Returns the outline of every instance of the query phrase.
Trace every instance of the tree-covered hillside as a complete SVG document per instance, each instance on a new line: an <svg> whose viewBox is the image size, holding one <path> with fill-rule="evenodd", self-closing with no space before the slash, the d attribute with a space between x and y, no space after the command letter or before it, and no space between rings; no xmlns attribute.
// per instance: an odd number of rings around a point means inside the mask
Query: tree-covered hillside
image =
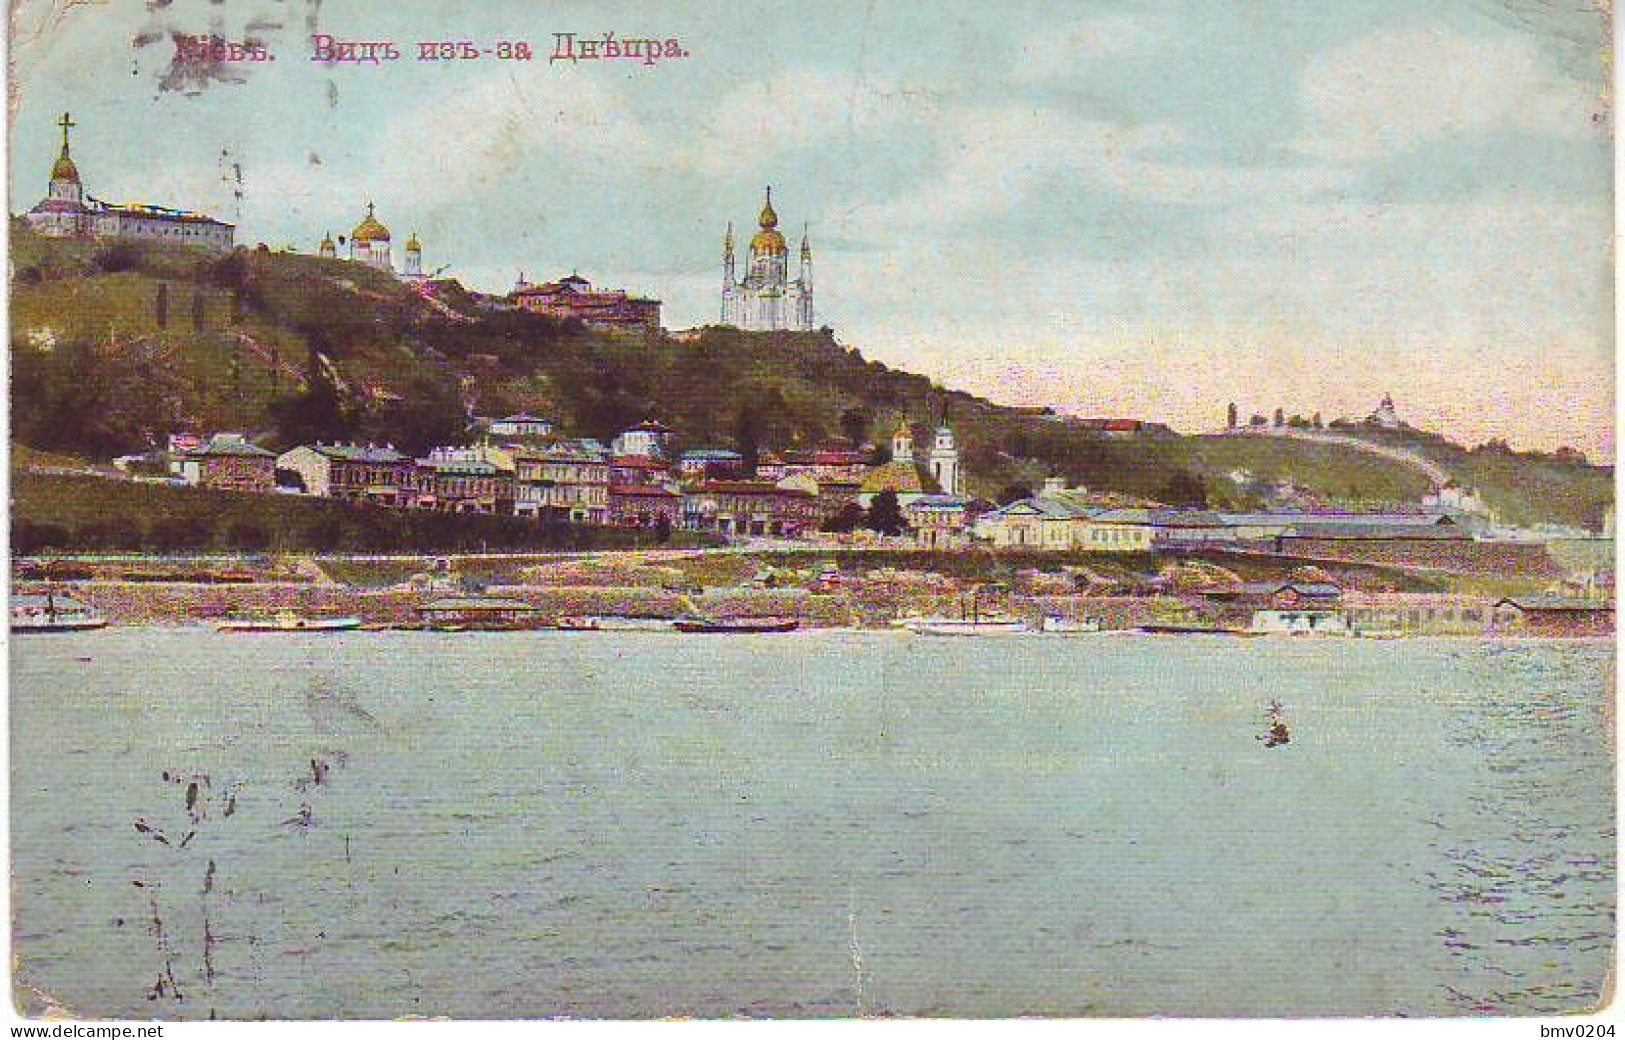
<svg viewBox="0 0 1625 1040"><path fill-rule="evenodd" d="M1399 463L1341 447L1263 438L1191 438L1168 434L1112 439L1031 410L1003 407L871 360L830 332L765 334L716 327L683 334L616 334L487 305L454 282L436 282L422 291L356 263L244 248L223 257L185 248L44 240L13 220L13 439L32 447L103 459L160 445L169 431L241 429L272 449L320 438L388 441L413 451L463 438L468 417L526 410L553 416L567 434L604 439L648 417L675 428L679 447L732 447L749 454L817 444L835 434L884 445L903 416L921 444L945 412L959 440L971 491L991 498L1058 473L1074 483L1175 504L1260 505L1259 484L1288 480L1329 501L1415 500L1429 487L1425 478ZM1517 520L1547 519L1595 525L1611 495L1611 472L1558 457L1500 454L1493 459L1453 447L1464 477Z"/></svg>

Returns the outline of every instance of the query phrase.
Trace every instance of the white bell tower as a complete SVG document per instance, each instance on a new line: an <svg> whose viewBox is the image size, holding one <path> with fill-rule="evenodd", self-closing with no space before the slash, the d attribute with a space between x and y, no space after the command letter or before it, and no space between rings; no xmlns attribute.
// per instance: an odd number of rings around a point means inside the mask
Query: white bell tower
<svg viewBox="0 0 1625 1040"><path fill-rule="evenodd" d="M943 494L954 496L961 496L962 492L959 464L959 454L950 428L945 424L937 428L928 461L929 471L940 487Z"/></svg>

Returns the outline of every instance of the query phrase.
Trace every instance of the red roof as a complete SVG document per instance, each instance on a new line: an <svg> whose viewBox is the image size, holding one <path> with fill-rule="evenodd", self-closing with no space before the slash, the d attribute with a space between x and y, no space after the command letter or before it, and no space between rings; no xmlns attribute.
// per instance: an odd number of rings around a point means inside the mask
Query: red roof
<svg viewBox="0 0 1625 1040"><path fill-rule="evenodd" d="M1141 424L1140 420L1126 419L1110 419L1104 425L1104 430L1111 432L1135 432L1140 428Z"/></svg>
<svg viewBox="0 0 1625 1040"><path fill-rule="evenodd" d="M707 481L701 485L701 490L706 493L752 495L779 495L799 497L813 497L810 493L803 490L781 488L770 482L756 481Z"/></svg>
<svg viewBox="0 0 1625 1040"><path fill-rule="evenodd" d="M628 497L664 497L675 498L680 497L678 493L662 487L650 485L610 485L609 492L611 496Z"/></svg>
<svg viewBox="0 0 1625 1040"><path fill-rule="evenodd" d="M668 468L666 463L649 456L633 455L615 456L610 465L619 468L657 470L664 470Z"/></svg>

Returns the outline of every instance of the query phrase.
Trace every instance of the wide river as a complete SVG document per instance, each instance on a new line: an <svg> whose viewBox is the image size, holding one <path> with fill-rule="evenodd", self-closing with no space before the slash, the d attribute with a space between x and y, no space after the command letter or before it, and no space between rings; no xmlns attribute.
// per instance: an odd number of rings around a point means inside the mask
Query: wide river
<svg viewBox="0 0 1625 1040"><path fill-rule="evenodd" d="M1613 956L1615 888L1612 644L1594 642L1314 641L1116 636L935 639L892 632L725 636L626 633L226 635L200 630L119 628L11 641L11 823L16 997L23 1007L132 1018L830 1016L1457 1015L1574 1012L1596 1004ZM1270 699L1283 703L1292 741L1267 749L1259 739Z"/></svg>

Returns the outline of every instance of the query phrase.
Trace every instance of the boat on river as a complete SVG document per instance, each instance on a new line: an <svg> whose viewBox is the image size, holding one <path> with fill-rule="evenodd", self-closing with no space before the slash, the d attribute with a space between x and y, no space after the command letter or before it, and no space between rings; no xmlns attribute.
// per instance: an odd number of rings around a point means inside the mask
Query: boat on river
<svg viewBox="0 0 1625 1040"><path fill-rule="evenodd" d="M1029 625L1017 618L998 616L955 620L933 620L921 623L911 630L919 634L934 636L995 636L1028 634L1034 631Z"/></svg>
<svg viewBox="0 0 1625 1040"><path fill-rule="evenodd" d="M598 617L592 616L561 616L556 619L554 627L560 631L582 632L587 631L599 631L603 629Z"/></svg>
<svg viewBox="0 0 1625 1040"><path fill-rule="evenodd" d="M418 608L424 629L443 632L531 630L541 627L539 619L540 609L527 602L513 599L484 596L447 596L427 603Z"/></svg>
<svg viewBox="0 0 1625 1040"><path fill-rule="evenodd" d="M90 606L68 597L50 593L43 595L17 595L10 599L10 631L15 634L62 633L100 629L109 623L106 618Z"/></svg>
<svg viewBox="0 0 1625 1040"><path fill-rule="evenodd" d="M1057 615L1046 615L1041 621L1041 632L1048 634L1073 635L1078 634L1092 634L1101 632L1103 627L1098 618L1088 617L1072 619Z"/></svg>
<svg viewBox="0 0 1625 1040"><path fill-rule="evenodd" d="M310 617L289 613L283 613L271 617L257 618L227 619L215 623L215 629L220 632L269 633L326 633L355 630L361 628L362 622L359 617Z"/></svg>
<svg viewBox="0 0 1625 1040"><path fill-rule="evenodd" d="M777 633L793 631L799 627L800 621L794 618L721 618L687 617L673 620L671 624L677 631L687 633L722 634Z"/></svg>

